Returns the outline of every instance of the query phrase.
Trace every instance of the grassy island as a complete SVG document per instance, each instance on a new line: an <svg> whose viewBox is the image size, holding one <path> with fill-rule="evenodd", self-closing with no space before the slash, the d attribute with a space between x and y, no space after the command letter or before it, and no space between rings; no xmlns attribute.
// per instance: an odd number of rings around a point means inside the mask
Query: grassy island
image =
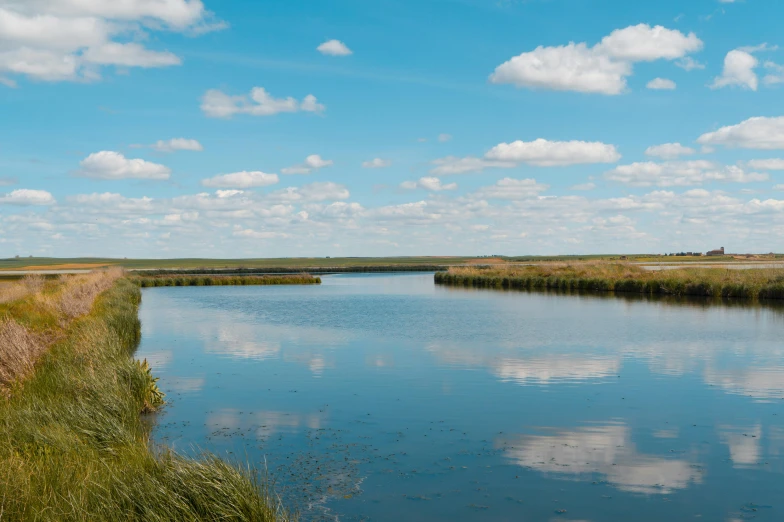
<svg viewBox="0 0 784 522"><path fill-rule="evenodd" d="M729 298L784 299L784 269L763 269L733 270L725 268L684 268L656 271L650 271L635 265L624 263L587 262L583 263L556 263L509 267L455 267L435 275L435 283L444 285L512 289L547 289L577 291L629 293L645 295L699 296Z"/></svg>
<svg viewBox="0 0 784 522"><path fill-rule="evenodd" d="M0 286L0 497L0 519L29 521L147 520L152 521L186 520L291 521L257 474L208 455L196 459L186 458L162 447L152 447L142 415L159 407L164 400L146 363L134 360L133 353L141 336L137 311L142 296L138 285L125 278L121 270L110 270L79 276L50 279L29 276L19 283Z"/></svg>

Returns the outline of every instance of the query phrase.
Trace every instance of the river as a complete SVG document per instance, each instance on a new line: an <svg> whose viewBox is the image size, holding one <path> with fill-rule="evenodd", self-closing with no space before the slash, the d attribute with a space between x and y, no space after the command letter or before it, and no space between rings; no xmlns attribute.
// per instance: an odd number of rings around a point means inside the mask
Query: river
<svg viewBox="0 0 784 522"><path fill-rule="evenodd" d="M780 308L647 299L446 288L434 286L432 274L346 274L323 277L322 286L145 288L142 307L143 339L137 355L150 361L169 403L154 419L153 439L188 454L204 450L269 470L285 503L301 512L303 520L442 521L704 521L784 520L784 310Z"/></svg>

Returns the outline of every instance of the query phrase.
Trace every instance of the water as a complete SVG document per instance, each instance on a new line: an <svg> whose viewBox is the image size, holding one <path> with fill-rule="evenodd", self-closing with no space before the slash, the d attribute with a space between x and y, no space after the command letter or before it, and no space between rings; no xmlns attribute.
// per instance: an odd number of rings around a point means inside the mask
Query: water
<svg viewBox="0 0 784 522"><path fill-rule="evenodd" d="M170 403L157 417L154 438L187 453L201 447L227 457L268 466L286 503L300 510L305 520L443 521L741 521L784 520L784 313L781 309L579 296L455 289L434 286L431 274L329 275L320 287L206 287L145 289L142 308L143 340L138 355L150 360Z"/></svg>

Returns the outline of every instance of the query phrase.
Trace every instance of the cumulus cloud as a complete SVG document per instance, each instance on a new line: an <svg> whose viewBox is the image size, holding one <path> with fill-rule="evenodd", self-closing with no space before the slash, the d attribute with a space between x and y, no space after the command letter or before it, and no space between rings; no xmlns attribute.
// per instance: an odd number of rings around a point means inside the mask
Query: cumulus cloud
<svg viewBox="0 0 784 522"><path fill-rule="evenodd" d="M722 75L714 79L711 88L716 89L729 86L737 86L756 91L759 83L758 78L754 70L759 64L759 60L748 52L740 50L733 50L726 55Z"/></svg>
<svg viewBox="0 0 784 522"><path fill-rule="evenodd" d="M188 151L203 151L203 147L201 143L193 139L176 138L168 140L160 140L151 146L154 150L161 152Z"/></svg>
<svg viewBox="0 0 784 522"><path fill-rule="evenodd" d="M368 168L372 169L379 168L386 168L391 166L392 164L391 160L379 158L375 158L372 160L363 162L362 165L363 168Z"/></svg>
<svg viewBox="0 0 784 522"><path fill-rule="evenodd" d="M423 177L416 181L409 181L403 182L400 186L402 189L413 190L418 188L435 192L446 190L453 190L457 188L457 183L443 184L439 178L435 177Z"/></svg>
<svg viewBox="0 0 784 522"><path fill-rule="evenodd" d="M315 170L316 170L334 165L332 160L324 160L318 153L307 157L303 163L289 167L281 169L282 174L309 174Z"/></svg>
<svg viewBox="0 0 784 522"><path fill-rule="evenodd" d="M646 88L653 90L674 90L678 87L675 82L671 80L662 78L656 78L647 83Z"/></svg>
<svg viewBox="0 0 784 522"><path fill-rule="evenodd" d="M746 172L738 166L721 166L709 161L698 160L696 161L674 161L661 163L647 162L641 162L619 166L605 174L606 179L632 186L656 186L663 187L699 185L708 182L714 181L740 183L747 183L767 181L770 175L762 173Z"/></svg>
<svg viewBox="0 0 784 522"><path fill-rule="evenodd" d="M563 142L540 139L530 142L517 141L510 143L502 143L494 147L484 155L487 160L515 163L525 163L538 166L564 166L580 164L611 163L618 161L621 157L614 146L598 142L573 141Z"/></svg>
<svg viewBox="0 0 784 522"><path fill-rule="evenodd" d="M698 138L697 142L703 145L722 145L726 147L730 147L765 150L784 149L784 117L753 117L735 125L722 127L715 131L704 134Z"/></svg>
<svg viewBox="0 0 784 522"><path fill-rule="evenodd" d="M746 163L748 167L755 169L766 170L784 170L784 159L774 158L769 159L765 159L751 160Z"/></svg>
<svg viewBox="0 0 784 522"><path fill-rule="evenodd" d="M223 28L225 24L214 20L213 14L207 11L200 0L157 0L135 1L97 0L38 0L20 1L6 0L0 3L0 73L30 77L41 81L94 80L100 77L100 66L133 67L165 67L181 64L180 58L170 52L149 49L140 43L123 41L131 32L146 39L148 33L161 30L196 33Z"/></svg>
<svg viewBox="0 0 784 522"><path fill-rule="evenodd" d="M269 174L259 171L242 171L234 173L218 175L214 177L202 180L202 185L207 187L220 188L241 189L257 187L262 187L277 184L279 181L277 174ZM238 192L232 190L232 194L224 193L218 197L228 197Z"/></svg>
<svg viewBox="0 0 784 522"><path fill-rule="evenodd" d="M444 133L441 134L440 133L437 139L438 139L438 141L442 143L447 142L452 140L452 135Z"/></svg>
<svg viewBox="0 0 784 522"><path fill-rule="evenodd" d="M614 60L609 57L596 53L584 43L577 44L571 43L565 46L553 47L538 47L533 51L524 53L498 66L490 78L491 83L502 84L513 84L519 87L548 90L569 91L615 95L620 94L626 90L626 77L632 74L632 66L628 63Z"/></svg>
<svg viewBox="0 0 784 522"><path fill-rule="evenodd" d="M532 51L523 53L498 66L489 79L494 83L510 83L519 87L616 95L623 93L627 86L627 77L632 74L634 62L647 62L661 59L672 60L684 58L687 54L701 50L704 43L693 33L686 34L659 26L652 27L644 23L614 31L591 48L585 43L575 43L554 47L541 46Z"/></svg>
<svg viewBox="0 0 784 522"><path fill-rule="evenodd" d="M282 113L309 112L314 113L321 113L327 108L318 102L315 96L309 94L301 102L292 97L282 98L275 98L262 87L254 87L248 96L243 95L233 96L216 89L208 90L202 98L201 110L209 117L220 118L229 118L238 114L246 114L254 116L270 116Z"/></svg>
<svg viewBox="0 0 784 522"><path fill-rule="evenodd" d="M169 179L172 170L163 165L150 162L140 159L128 159L120 153L111 151L102 151L91 154L80 163L81 168L77 171L77 175L88 178L109 180L130 179L139 179L162 180Z"/></svg>
<svg viewBox="0 0 784 522"><path fill-rule="evenodd" d="M347 56L354 53L342 42L338 40L334 39L325 42L318 46L317 49L320 52L325 55L334 56Z"/></svg>
<svg viewBox="0 0 784 522"><path fill-rule="evenodd" d="M46 191L41 190L23 189L17 189L1 197L0 198L0 204L6 204L24 206L46 206L55 204L56 201L52 194Z"/></svg>
<svg viewBox="0 0 784 522"><path fill-rule="evenodd" d="M684 146L679 143L667 143L649 147L644 151L647 156L657 157L663 159L675 159L681 156L696 154L695 150L689 147Z"/></svg>
<svg viewBox="0 0 784 522"><path fill-rule="evenodd" d="M436 166L430 172L435 175L446 175L479 172L489 168L512 168L522 164L549 167L583 164L610 163L618 161L621 157L614 146L598 142L573 141L563 142L546 140L541 138L530 142L525 142L520 140L510 143L502 143L494 147L485 154L483 158L479 158L470 156L461 158L452 156L438 159L431 162Z"/></svg>

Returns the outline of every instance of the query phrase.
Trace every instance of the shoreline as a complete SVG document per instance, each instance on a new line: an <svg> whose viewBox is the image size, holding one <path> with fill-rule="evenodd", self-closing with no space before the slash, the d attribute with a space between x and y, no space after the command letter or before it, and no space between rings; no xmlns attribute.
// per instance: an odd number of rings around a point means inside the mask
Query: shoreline
<svg viewBox="0 0 784 522"><path fill-rule="evenodd" d="M137 310L141 302L141 287L122 276L100 293L85 311L65 322L61 317L49 322L50 309L46 307L63 282L52 283L37 294L3 304L10 312L0 334L9 339L39 339L42 349L34 364L7 385L7 396L0 395L0 514L10 520L259 520L267 522L286 522L294 520L280 505L264 476L247 464L231 463L205 452L194 458L182 456L165 446L152 446L143 413L156 410L162 400L150 367L133 357L142 333ZM0 363L14 361L7 345L0 348ZM29 316L31 308L41 316ZM18 332L10 338L8 332Z"/></svg>

